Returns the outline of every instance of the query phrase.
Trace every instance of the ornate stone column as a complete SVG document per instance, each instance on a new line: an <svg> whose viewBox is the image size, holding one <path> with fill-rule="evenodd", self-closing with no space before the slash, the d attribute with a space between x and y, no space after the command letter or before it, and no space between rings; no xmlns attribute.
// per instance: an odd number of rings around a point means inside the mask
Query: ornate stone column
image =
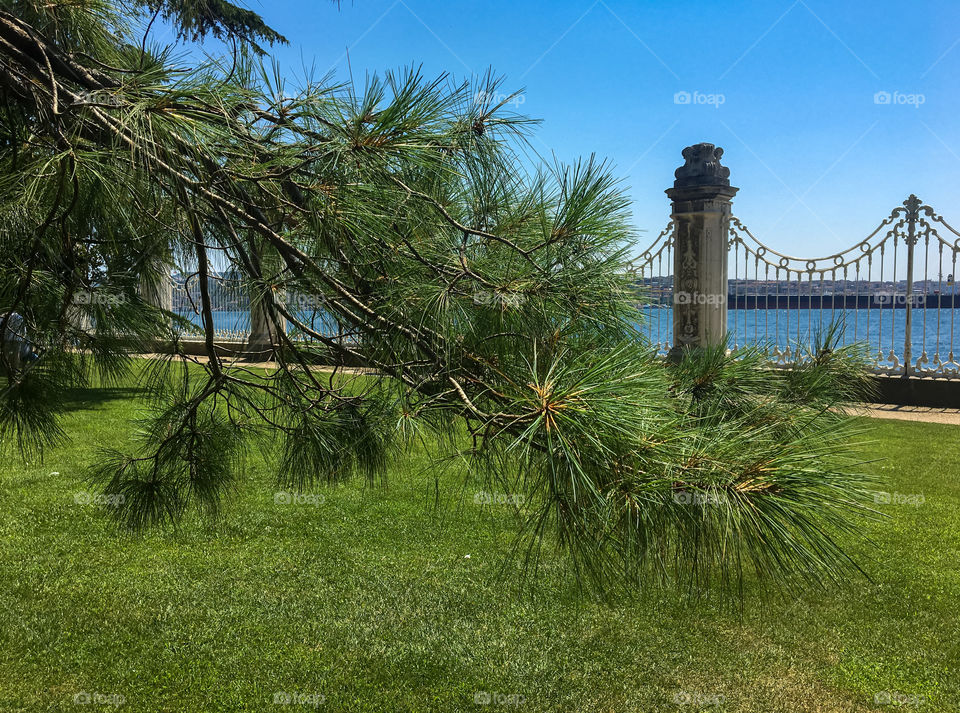
<svg viewBox="0 0 960 713"><path fill-rule="evenodd" d="M670 356L675 356L684 348L724 343L726 337L728 280L727 246L732 199L739 189L730 186L729 169L719 164L724 150L707 142L685 148L682 153L686 163L675 171L674 187L665 191L672 202L672 218L675 224L674 269L673 329L674 341Z"/></svg>
<svg viewBox="0 0 960 713"><path fill-rule="evenodd" d="M160 274L156 281L152 283L146 279L142 279L140 289L142 298L150 304L166 311L172 311L172 293L173 285L169 266L163 266L160 270Z"/></svg>
<svg viewBox="0 0 960 713"><path fill-rule="evenodd" d="M265 307L259 304L250 306L250 322L251 330L244 351L244 358L254 361L268 361L274 358L276 349L280 344L279 329L286 329L286 320L282 317L278 317L279 325L275 324L270 318Z"/></svg>
<svg viewBox="0 0 960 713"><path fill-rule="evenodd" d="M277 349L281 343L281 335L285 334L287 327L285 318L275 313L271 320L271 301L282 301L283 295L279 294L274 286L260 284L247 286L250 301L249 308L250 332L243 349L243 358L250 361L271 361L275 359ZM263 246L255 242L251 242L248 248L248 253L257 274L263 274ZM259 290L273 290L259 295L254 293Z"/></svg>
<svg viewBox="0 0 960 713"><path fill-rule="evenodd" d="M160 263L149 268L157 274L153 275L141 275L139 287L139 294L144 301L153 306L169 312L173 311L173 283L169 265ZM170 347L169 340L163 339L152 346L156 351L165 353ZM168 328L172 325L172 321L166 318L165 323Z"/></svg>

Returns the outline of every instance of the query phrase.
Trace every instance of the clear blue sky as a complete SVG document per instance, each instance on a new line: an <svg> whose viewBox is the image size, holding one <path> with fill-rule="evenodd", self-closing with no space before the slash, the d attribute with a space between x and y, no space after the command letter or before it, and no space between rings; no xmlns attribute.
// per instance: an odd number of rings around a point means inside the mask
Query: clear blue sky
<svg viewBox="0 0 960 713"><path fill-rule="evenodd" d="M884 0L685 0L595 0L441 2L426 0L355 0L337 5L319 0L248 0L247 4L292 42L275 53L292 74L312 65L320 76L331 68L339 79L347 79L347 49L354 78L362 83L364 74L420 64L428 75L450 72L459 79L482 74L490 67L506 77L505 88L526 90L520 111L543 120L533 143L542 154L568 161L594 153L611 159L632 195L635 222L650 241L668 221L669 204L663 190L671 185L682 147L704 140L723 146L733 185L740 187L733 210L759 238L770 246L806 256L831 253L866 236L887 213L913 191L955 224L960 224L960 8L957 0L919 0L907 3ZM675 103L678 91L698 97L687 104ZM876 92L889 92L890 104L875 103Z"/></svg>

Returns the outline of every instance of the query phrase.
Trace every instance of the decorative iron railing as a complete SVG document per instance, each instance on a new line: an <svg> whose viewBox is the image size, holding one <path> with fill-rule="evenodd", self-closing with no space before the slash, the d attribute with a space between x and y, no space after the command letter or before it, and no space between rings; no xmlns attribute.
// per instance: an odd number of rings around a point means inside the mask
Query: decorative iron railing
<svg viewBox="0 0 960 713"><path fill-rule="evenodd" d="M240 280L228 273L208 275L208 285L215 338L227 341L245 341L250 338L252 325L250 296ZM282 301L287 309L308 328L330 338L348 341L357 337L354 333L345 331L314 296L290 293L282 296ZM172 293L172 311L186 319L184 332L186 337L197 338L203 335L200 290L196 274L183 271L173 278ZM308 342L315 341L314 337L302 331L287 320L283 320L288 335L295 340Z"/></svg>
<svg viewBox="0 0 960 713"><path fill-rule="evenodd" d="M228 275L211 275L208 282L215 337L227 341L239 341L247 339L250 333L250 307L249 298L241 288L239 281ZM187 319L186 336L201 336L203 332L202 326L200 289L196 273L182 273L173 278L172 293L172 311Z"/></svg>
<svg viewBox="0 0 960 713"><path fill-rule="evenodd" d="M867 343L876 371L891 374L960 378L960 290L955 279L960 248L960 234L928 205L912 195L888 215L868 237L838 253L816 258L801 258L774 249L759 241L739 219L732 216L729 222L727 320L731 350L750 344L763 346L775 364L786 365L801 357L800 345L810 345L818 332L838 322L843 343ZM672 220L628 268L641 291L640 329L653 346L665 354L673 345L674 267L675 224ZM216 339L245 341L250 335L250 301L240 282L228 273L212 275L210 293ZM201 333L199 286L195 275L185 275L173 278L173 309L192 323L187 332L198 337ZM335 324L328 324L322 310L305 308L292 296L285 301L304 314L312 327L332 336L339 333ZM306 338L287 325L294 338Z"/></svg>
<svg viewBox="0 0 960 713"><path fill-rule="evenodd" d="M957 324L960 296L956 280L960 233L913 194L889 214L868 237L841 252L817 258L796 257L773 249L760 242L736 216L730 219L728 246L728 328L731 349L751 344L765 347L773 362L786 365L798 358L800 345L809 343L832 322L840 324L842 343L867 343L876 369L880 373L960 378L960 330ZM647 304L641 307L643 332L662 353L669 350L672 338L673 226L672 222L632 264L630 271L647 294Z"/></svg>
<svg viewBox="0 0 960 713"><path fill-rule="evenodd" d="M640 328L649 341L661 353L667 353L672 346L673 334L673 320L672 311L674 287L674 278L673 274L674 262L675 224L671 220L650 246L631 262L628 271L642 291L640 308L641 312Z"/></svg>

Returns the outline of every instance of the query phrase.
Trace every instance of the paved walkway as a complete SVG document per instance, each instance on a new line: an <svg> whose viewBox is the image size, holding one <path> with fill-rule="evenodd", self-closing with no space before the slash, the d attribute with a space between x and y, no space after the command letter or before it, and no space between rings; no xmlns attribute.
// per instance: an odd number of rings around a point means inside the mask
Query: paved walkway
<svg viewBox="0 0 960 713"><path fill-rule="evenodd" d="M960 426L960 409L939 408L869 403L855 409L856 414L868 417L886 419L936 423ZM277 367L274 362L248 362L225 358L224 362L230 365L241 365L247 368L257 368L267 370ZM341 368L342 372L355 374L375 371L371 369ZM331 371L332 367L316 366L312 368L322 372ZM207 357L203 356L190 357L198 362L207 362ZM144 354L145 358L160 358L165 355L155 354Z"/></svg>
<svg viewBox="0 0 960 713"><path fill-rule="evenodd" d="M877 418L947 424L960 426L960 409L939 408L912 406L903 406L883 404L865 404L857 411L860 415Z"/></svg>
<svg viewBox="0 0 960 713"><path fill-rule="evenodd" d="M227 367L241 367L249 369L259 369L270 371L277 368L277 362L262 361L254 362L235 357L223 356L220 361ZM374 369L355 367L340 367L336 370L343 373L361 374L374 373ZM169 358L169 354L153 353L145 353L134 356L147 359L162 359ZM333 366L315 365L310 367L311 371L326 372L335 371ZM208 362L210 357L202 355L186 357L191 361L201 364Z"/></svg>

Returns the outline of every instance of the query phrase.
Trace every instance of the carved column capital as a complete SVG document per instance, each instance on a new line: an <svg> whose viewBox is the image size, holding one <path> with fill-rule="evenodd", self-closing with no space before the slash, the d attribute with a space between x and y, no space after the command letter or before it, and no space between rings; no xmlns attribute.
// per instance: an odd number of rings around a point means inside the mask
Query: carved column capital
<svg viewBox="0 0 960 713"><path fill-rule="evenodd" d="M731 201L738 189L729 185L730 170L719 163L724 150L707 142L684 148L685 164L676 170L674 186L666 191L672 203L672 215L675 222L674 265L674 340L673 355L684 348L724 342L726 335L727 300L727 239L731 210Z"/></svg>
<svg viewBox="0 0 960 713"><path fill-rule="evenodd" d="M674 188L680 188L700 186L730 186L730 169L719 164L724 150L709 143L700 143L686 148L681 152L686 164L676 169L675 174Z"/></svg>

